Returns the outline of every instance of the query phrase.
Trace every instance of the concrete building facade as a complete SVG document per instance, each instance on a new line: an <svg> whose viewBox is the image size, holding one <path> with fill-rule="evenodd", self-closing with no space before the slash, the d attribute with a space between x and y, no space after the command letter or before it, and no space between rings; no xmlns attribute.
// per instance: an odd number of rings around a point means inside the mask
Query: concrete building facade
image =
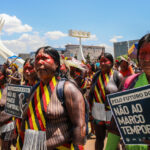
<svg viewBox="0 0 150 150"><path fill-rule="evenodd" d="M30 58L30 54L28 53L19 53L19 55L18 56L22 58L23 60L27 60L25 59Z"/></svg>
<svg viewBox="0 0 150 150"><path fill-rule="evenodd" d="M88 54L90 56L90 60L95 60L102 54L100 53L104 53L105 51L105 47L101 46L94 46L82 45L83 54L86 59ZM78 53L80 49L80 46L78 45L69 45L71 44L64 46L66 47L66 51L64 52L64 56L67 57L73 57L78 56Z"/></svg>
<svg viewBox="0 0 150 150"><path fill-rule="evenodd" d="M105 52L105 47L101 46L93 46L83 45L82 47L84 56L86 59L88 54L89 56L91 61L97 60L97 59L101 54ZM62 54L66 57L74 57L78 56L78 53L80 49L80 46L78 45L66 45L65 48L61 49L57 48L56 49L60 55ZM35 54L35 52L30 52L32 53L21 53L20 52L19 57L21 57L25 60L27 58L34 58Z"/></svg>

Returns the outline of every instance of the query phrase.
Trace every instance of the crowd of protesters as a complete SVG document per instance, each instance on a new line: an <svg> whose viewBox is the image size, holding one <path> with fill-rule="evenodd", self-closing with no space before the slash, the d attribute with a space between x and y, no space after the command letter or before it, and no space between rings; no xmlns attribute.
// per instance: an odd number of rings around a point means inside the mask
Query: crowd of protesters
<svg viewBox="0 0 150 150"><path fill-rule="evenodd" d="M133 63L128 57L121 56L120 59L115 60L111 54L106 52L101 54L96 63L88 62L81 62L73 58L65 58L58 53L55 49L49 46L41 47L35 52L35 58L29 58L24 62L22 74L18 71L18 66L14 63L5 62L0 69L0 138L1 150L10 150L12 144L19 150L83 150L87 139L94 135L96 136L95 145L95 150L104 150L104 141L107 136L106 150L115 150L120 149L119 143L121 142L120 135L107 100L107 95L124 90L124 84L126 83L127 79L138 73L138 74L134 80L131 88L136 88L150 84L150 34L147 34L139 40L137 58L138 64ZM22 118L18 118L5 112L5 106L7 98L7 87L8 83L11 84L27 86L31 86L32 88L31 92L26 100L26 104L23 109ZM122 149L131 150L148 150L150 141L145 140L145 145L127 145L121 144ZM60 92L62 97L59 97Z"/></svg>

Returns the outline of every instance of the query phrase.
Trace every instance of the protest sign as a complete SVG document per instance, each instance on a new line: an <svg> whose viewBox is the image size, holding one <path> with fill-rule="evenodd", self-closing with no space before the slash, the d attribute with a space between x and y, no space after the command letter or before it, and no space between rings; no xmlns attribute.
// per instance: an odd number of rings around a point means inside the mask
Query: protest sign
<svg viewBox="0 0 150 150"><path fill-rule="evenodd" d="M31 87L29 86L25 86L10 84L8 84L7 89L7 98L5 108L5 112L14 116L19 117L17 118L22 118L23 108L24 107L26 103L26 99L28 98L29 94L31 91Z"/></svg>
<svg viewBox="0 0 150 150"><path fill-rule="evenodd" d="M122 137L125 144L144 144L143 140L145 139L150 140L150 85L146 86L121 92L110 94L107 96L108 100L109 103L114 117L120 133Z"/></svg>

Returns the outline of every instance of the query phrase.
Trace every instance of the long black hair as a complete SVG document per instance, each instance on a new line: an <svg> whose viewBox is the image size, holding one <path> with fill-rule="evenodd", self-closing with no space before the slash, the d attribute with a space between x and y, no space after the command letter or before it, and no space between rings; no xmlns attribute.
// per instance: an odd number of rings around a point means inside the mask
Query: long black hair
<svg viewBox="0 0 150 150"><path fill-rule="evenodd" d="M24 63L23 66L23 68L28 61L30 65L34 67L34 65L35 59L33 58L27 58Z"/></svg>

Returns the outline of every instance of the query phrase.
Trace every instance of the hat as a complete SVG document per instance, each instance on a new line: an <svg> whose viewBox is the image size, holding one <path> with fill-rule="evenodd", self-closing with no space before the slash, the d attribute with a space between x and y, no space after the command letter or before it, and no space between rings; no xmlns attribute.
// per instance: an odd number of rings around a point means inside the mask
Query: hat
<svg viewBox="0 0 150 150"><path fill-rule="evenodd" d="M17 69L18 69L18 65L14 63L13 63L9 66L12 67L13 66Z"/></svg>
<svg viewBox="0 0 150 150"><path fill-rule="evenodd" d="M66 60L65 62L67 66L77 68L84 71L85 69L86 71L85 66L82 62L79 62L81 61L74 59L76 58L72 58L72 60Z"/></svg>
<svg viewBox="0 0 150 150"><path fill-rule="evenodd" d="M128 61L128 56L127 55L124 55L120 56L120 62L123 61L129 62Z"/></svg>

